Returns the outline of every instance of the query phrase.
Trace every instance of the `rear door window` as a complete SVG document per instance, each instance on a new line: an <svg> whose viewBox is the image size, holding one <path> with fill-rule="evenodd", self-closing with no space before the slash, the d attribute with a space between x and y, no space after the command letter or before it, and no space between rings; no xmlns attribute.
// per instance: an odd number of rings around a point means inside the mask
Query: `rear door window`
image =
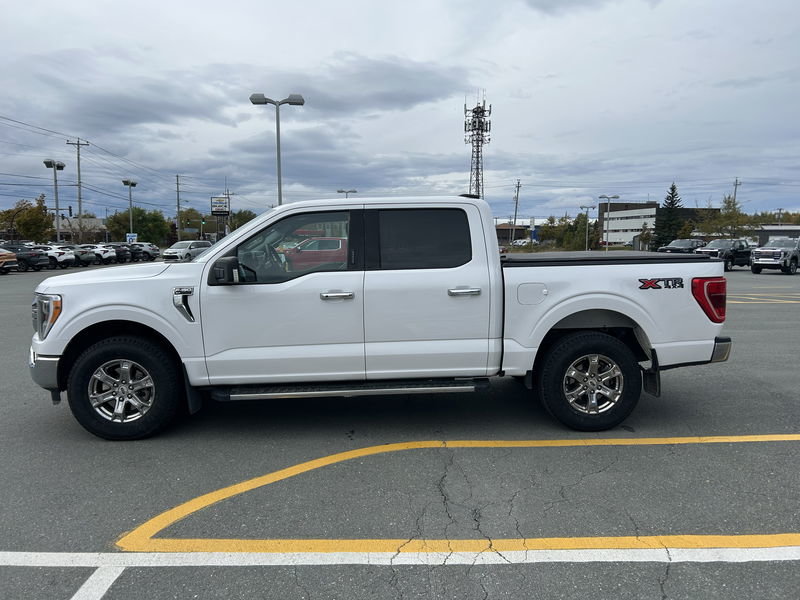
<svg viewBox="0 0 800 600"><path fill-rule="evenodd" d="M467 215L463 210L454 208L392 209L368 211L368 244L370 248L368 268L384 270L454 268L468 263L472 258L472 245Z"/></svg>

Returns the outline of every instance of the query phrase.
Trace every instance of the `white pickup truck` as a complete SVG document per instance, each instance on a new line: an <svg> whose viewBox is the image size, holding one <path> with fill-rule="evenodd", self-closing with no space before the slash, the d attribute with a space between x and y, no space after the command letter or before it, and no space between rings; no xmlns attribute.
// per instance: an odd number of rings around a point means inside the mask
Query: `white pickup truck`
<svg viewBox="0 0 800 600"><path fill-rule="evenodd" d="M52 277L38 285L32 306L34 331L29 361L32 378L58 402L65 389L73 415L88 431L107 439L136 439L151 435L171 422L182 410L197 411L206 397L221 400L259 399L283 401L299 397L461 392L485 387L493 376L514 376L528 386L557 420L578 430L603 430L617 425L630 414L644 391L660 394L660 370L727 360L731 339L719 336L725 319L726 289L722 261L699 255L617 252L544 253L500 256L489 206L484 201L468 197L309 201L279 206L238 229L189 262L140 264Z"/></svg>

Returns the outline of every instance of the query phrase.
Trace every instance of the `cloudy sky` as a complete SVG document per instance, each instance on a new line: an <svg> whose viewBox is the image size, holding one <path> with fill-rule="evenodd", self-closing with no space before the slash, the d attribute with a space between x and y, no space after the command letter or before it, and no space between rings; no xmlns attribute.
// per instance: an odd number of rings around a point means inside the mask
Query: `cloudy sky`
<svg viewBox="0 0 800 600"><path fill-rule="evenodd" d="M260 212L277 201L274 106L253 106L247 98L255 91L277 100L298 92L307 104L281 107L281 135L284 202L337 196L336 189L357 189L359 196L464 194L469 188L470 147L463 142L464 107L484 97L492 107L492 141L484 147L485 196L500 218L514 214L514 184L520 179L519 215L527 217L572 214L604 193L629 201L661 200L674 180L686 206L717 206L740 179L737 195L745 211L800 210L800 5L794 0L413 0L398 3L352 0L303 2L100 0L6 2L0 24L0 210L44 192L52 204L52 173L41 162L49 157L67 164L59 176L59 204L76 206L76 149L66 141L88 140L81 151L84 209L100 216L127 208L128 195L120 179L135 179L134 204L175 216L176 174L180 174L182 203L207 212L210 198L230 188L233 208Z"/></svg>

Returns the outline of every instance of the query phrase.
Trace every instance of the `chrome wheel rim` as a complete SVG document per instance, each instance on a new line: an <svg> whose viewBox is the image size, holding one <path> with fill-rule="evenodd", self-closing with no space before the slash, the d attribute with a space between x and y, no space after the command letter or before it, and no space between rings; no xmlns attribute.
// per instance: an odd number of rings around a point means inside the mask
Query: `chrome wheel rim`
<svg viewBox="0 0 800 600"><path fill-rule="evenodd" d="M624 376L618 364L609 357L599 354L589 354L580 357L569 366L563 379L562 388L563 393L571 408L584 414L601 414L613 408L622 397L624 385Z"/></svg>
<svg viewBox="0 0 800 600"><path fill-rule="evenodd" d="M125 359L116 359L105 363L94 371L89 381L88 390L89 401L96 413L106 420L118 423L127 423L138 420L146 414L152 406L155 395L154 381L148 371L138 363Z"/></svg>

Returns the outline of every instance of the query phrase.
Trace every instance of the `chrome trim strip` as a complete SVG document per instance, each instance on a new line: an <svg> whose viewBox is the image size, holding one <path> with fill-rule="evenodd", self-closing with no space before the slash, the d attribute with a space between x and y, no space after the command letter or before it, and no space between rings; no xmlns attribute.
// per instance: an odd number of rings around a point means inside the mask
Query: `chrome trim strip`
<svg viewBox="0 0 800 600"><path fill-rule="evenodd" d="M300 398L329 397L349 397L379 395L415 394L430 393L471 392L475 390L475 385L456 385L444 387L440 386L424 387L394 388L348 389L299 392L286 392L256 393L250 394L242 393L230 395L230 400L287 399Z"/></svg>

